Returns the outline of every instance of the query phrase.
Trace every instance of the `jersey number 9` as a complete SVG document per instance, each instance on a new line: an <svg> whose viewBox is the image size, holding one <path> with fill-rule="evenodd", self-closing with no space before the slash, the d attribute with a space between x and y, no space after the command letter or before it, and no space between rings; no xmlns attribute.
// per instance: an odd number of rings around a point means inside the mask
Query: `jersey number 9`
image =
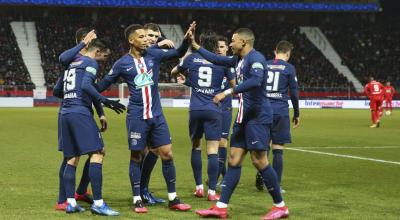
<svg viewBox="0 0 400 220"><path fill-rule="evenodd" d="M211 86L212 76L212 68L208 67L206 67L202 66L201 68L200 66L198 73L199 73L198 77L199 75L198 85L201 87L209 87Z"/></svg>

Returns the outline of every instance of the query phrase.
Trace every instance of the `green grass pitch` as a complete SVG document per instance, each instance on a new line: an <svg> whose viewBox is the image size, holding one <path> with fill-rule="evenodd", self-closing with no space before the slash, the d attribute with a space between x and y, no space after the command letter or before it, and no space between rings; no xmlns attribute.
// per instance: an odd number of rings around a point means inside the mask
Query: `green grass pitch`
<svg viewBox="0 0 400 220"><path fill-rule="evenodd" d="M370 129L369 110L346 110L325 109L321 110L301 110L301 127L292 131L293 143L286 147L322 152L376 159L382 160L375 161L318 154L287 149L284 154L285 160L283 181L282 185L287 191L284 197L291 214L290 219L400 219L400 164L386 162L391 161L400 162L400 111L394 111L393 115L382 119L382 127L378 129ZM81 214L68 215L54 210L58 187L58 169L62 156L57 150L57 108L0 108L0 219L99 219L103 217L94 216L88 211ZM169 211L165 205L149 207L149 214L136 214L131 211L132 198L128 174L129 153L126 142L125 115L117 115L107 110L109 128L104 137L107 153L103 170L104 188L103 193L105 201L112 207L121 212L119 219L199 219L192 211L184 213ZM177 191L180 198L193 206L193 210L210 207L211 203L203 199L198 199L193 196L194 183L190 163L191 146L188 136L188 117L187 110L166 108L164 112L168 121L173 140L173 149L177 174ZM255 171L248 156L244 163L240 182L231 200L229 211L230 219L258 219L271 207L272 201L267 192L258 192L254 186ZM162 175L159 161L152 176L150 189L158 196L166 199L166 188ZM84 157L79 167L77 179L79 180ZM203 180L207 177L203 168ZM204 166L206 158L203 153Z"/></svg>

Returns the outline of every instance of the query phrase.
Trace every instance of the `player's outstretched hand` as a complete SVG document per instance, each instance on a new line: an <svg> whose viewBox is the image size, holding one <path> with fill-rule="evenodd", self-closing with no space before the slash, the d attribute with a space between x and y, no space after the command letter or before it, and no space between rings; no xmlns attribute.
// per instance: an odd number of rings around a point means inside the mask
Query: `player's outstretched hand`
<svg viewBox="0 0 400 220"><path fill-rule="evenodd" d="M217 104L219 104L221 100L223 100L226 96L227 95L223 92L222 92L218 94L213 98L213 102Z"/></svg>
<svg viewBox="0 0 400 220"><path fill-rule="evenodd" d="M97 36L95 32L95 30L90 31L87 35L86 35L82 41L85 45L87 45L93 40L97 38Z"/></svg>
<svg viewBox="0 0 400 220"><path fill-rule="evenodd" d="M166 48L166 49L170 48L174 48L175 47L174 42L168 39L165 39L157 43L158 47L162 48Z"/></svg>
<svg viewBox="0 0 400 220"><path fill-rule="evenodd" d="M293 117L292 121L293 123L293 128L295 128L299 127L300 122L300 118L298 117Z"/></svg>
<svg viewBox="0 0 400 220"><path fill-rule="evenodd" d="M104 115L100 117L100 121L101 127L100 132L105 132L107 129L107 121L105 116Z"/></svg>
<svg viewBox="0 0 400 220"><path fill-rule="evenodd" d="M116 100L116 101L108 99L106 99L103 103L105 106L113 110L117 113L119 114L123 112L123 111L127 109L126 108L124 105L119 102L121 100Z"/></svg>
<svg viewBox="0 0 400 220"><path fill-rule="evenodd" d="M185 83L186 79L186 78L183 74L179 74L179 76L177 76L177 80L178 84L184 85L183 84Z"/></svg>
<svg viewBox="0 0 400 220"><path fill-rule="evenodd" d="M193 21L190 26L186 32L184 36L184 40L185 39L193 37L191 36L194 35L194 31L196 26L196 21Z"/></svg>

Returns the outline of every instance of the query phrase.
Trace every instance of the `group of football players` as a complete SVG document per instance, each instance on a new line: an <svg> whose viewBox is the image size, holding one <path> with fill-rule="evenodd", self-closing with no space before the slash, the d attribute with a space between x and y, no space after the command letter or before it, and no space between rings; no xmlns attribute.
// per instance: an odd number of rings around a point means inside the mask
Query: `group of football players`
<svg viewBox="0 0 400 220"><path fill-rule="evenodd" d="M386 82L385 86L381 83L377 81L372 77L370 77L369 81L364 88L364 92L370 100L370 104L371 118L372 124L370 128L380 128L380 119L383 114L383 104L385 104L385 113L387 116L391 115L393 109L392 104L393 96L395 95L395 91L394 87L392 87L390 81Z"/></svg>
<svg viewBox="0 0 400 220"><path fill-rule="evenodd" d="M227 209L230 198L240 179L242 162L248 152L257 171L258 182L264 184L273 200L273 207L260 219L276 219L288 217L289 211L283 199L280 184L283 166L283 145L291 142L289 110L288 100L291 99L294 110L293 127L299 126L299 108L297 78L294 66L288 63L293 47L289 41L281 41L276 45L275 58L267 61L262 53L253 48L255 37L251 29L245 28L236 29L229 45L227 39L211 31L201 32L199 45L195 39L196 22L192 22L185 35L182 43L177 49L172 41L162 38L158 25L152 23L144 25L132 24L125 29L124 36L130 47L129 52L116 61L108 74L96 84L96 77L98 73L98 62L106 59L110 52L105 43L98 39L94 31L86 28L78 29L76 36L77 45L61 54L60 61L65 67L54 89L54 95L62 99L58 120L59 142L59 149L64 155L59 174L60 182L59 195L56 210L64 210L68 213L83 212L76 200L91 202L91 212L99 215L114 216L119 214L104 202L102 196L102 165L105 154L101 132L108 128L102 105L112 109L119 114L126 109L119 101L111 100L100 94L121 77L127 84L129 89L129 102L127 108L126 122L128 147L130 151L129 174L133 197L133 211L140 213L148 212L145 204L165 203L165 200L154 197L148 188L151 173L158 159L162 160L162 171L167 187L169 209L181 211L191 210L191 206L182 202L177 196L175 184L176 176L171 139L167 122L163 114L158 89L159 72L161 63L168 60L183 57L191 46L192 50L171 73L176 76L179 82L192 88L189 111L189 131L192 144L191 162L195 184L194 196L205 197L202 178L201 140L204 132L206 141L208 160L207 172L208 176L207 200L217 202L209 209L195 211L199 215L205 217L227 218L228 214ZM230 137L230 148L227 170L225 163L232 116L232 95L237 95L239 99L237 114ZM76 168L81 155L88 155L79 186L75 187ZM101 129L98 128L93 117L92 105L94 105L101 122ZM273 165L269 164L268 155L271 145L273 150ZM216 193L219 176L222 176L221 194ZM91 183L92 194L86 190ZM229 46L233 56L227 56Z"/></svg>

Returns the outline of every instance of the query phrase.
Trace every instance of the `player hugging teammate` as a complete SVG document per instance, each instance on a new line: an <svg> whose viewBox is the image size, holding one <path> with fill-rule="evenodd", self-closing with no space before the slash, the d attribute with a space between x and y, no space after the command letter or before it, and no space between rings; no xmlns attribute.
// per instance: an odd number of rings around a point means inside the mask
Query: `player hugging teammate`
<svg viewBox="0 0 400 220"><path fill-rule="evenodd" d="M227 40L210 31L200 34L200 45L195 42L194 31L197 23L193 22L185 34L182 45L176 50L172 41L161 39L161 34L157 25L153 24L142 25L132 24L125 29L125 38L131 47L128 53L116 61L109 73L99 82L95 84L98 67L96 60L103 60L108 51L103 43L99 40L86 39L75 48L64 75L61 76L56 90L58 97L63 98L59 122L61 144L65 159L62 164L63 175L61 179L65 188L60 187L60 195L63 190L66 196L66 200L60 199L67 213L81 212L85 210L76 203L74 194L75 190L75 172L80 155L89 154L89 177L92 184L93 198L92 212L101 215L120 215L103 201L101 192L102 180L103 142L93 118L92 103L96 106L100 117L104 116L100 103L120 113L126 108L117 101L112 101L99 94L121 78L128 84L130 96L126 116L127 144L130 151L129 170L133 204L132 210L137 213L145 213L149 211L144 205L165 202L153 196L148 190L151 172L158 158L162 160L162 172L167 186L168 206L172 210L185 211L190 210L191 206L182 202L177 196L175 184L176 176L171 139L167 122L162 111L158 87L159 72L161 62L184 56L191 43L193 51L174 69L173 74L181 73L177 80L192 88L189 116L189 130L192 143L191 161L196 188L194 194L198 197L204 197L200 141L204 132L207 143L208 165L208 183L207 200L217 202L209 209L195 211L199 215L205 217L227 218L228 214L228 206L231 196L239 181L244 157L248 153L274 203L270 211L260 219L276 219L288 217L289 211L281 195L280 181L282 173L282 155L283 145L290 142L290 124L288 107L289 91L294 110L294 127L298 126L299 120L297 81L294 68L288 61L293 47L288 41L281 41L276 48L274 60L267 61L263 55L253 48L255 37L252 31L246 27L234 31L230 47L234 56L227 56L228 46ZM225 173L226 148L230 127L232 111L232 97L235 93L239 98L239 107L231 135L228 168ZM219 175L223 175L221 196L215 192ZM267 155L272 141L274 166L270 165ZM85 196L92 196L86 191L87 185L83 190Z"/></svg>

